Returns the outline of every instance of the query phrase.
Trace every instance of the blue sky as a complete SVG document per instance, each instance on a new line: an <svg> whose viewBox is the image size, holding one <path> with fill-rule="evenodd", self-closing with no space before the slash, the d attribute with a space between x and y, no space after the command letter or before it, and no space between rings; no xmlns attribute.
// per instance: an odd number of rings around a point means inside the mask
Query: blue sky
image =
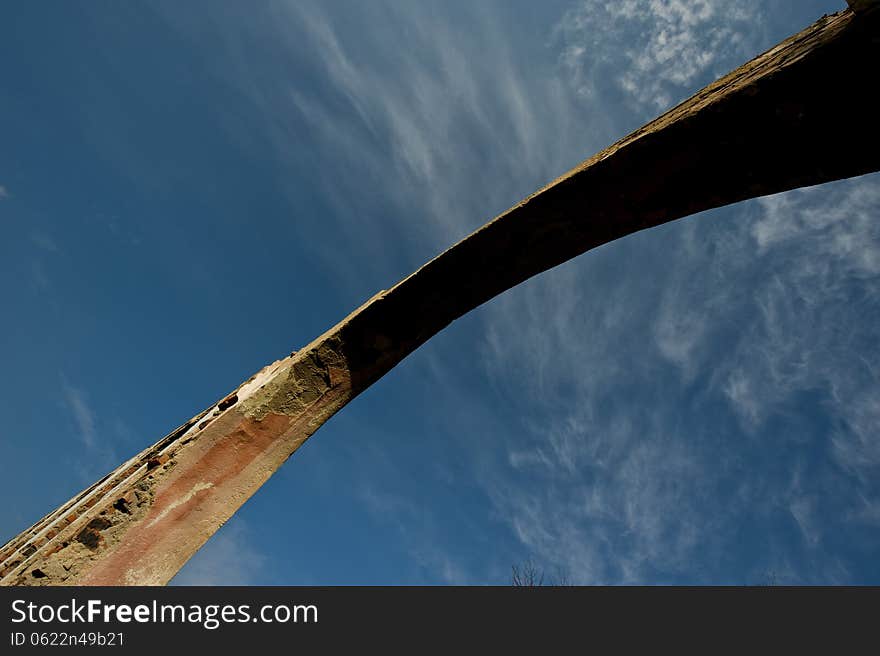
<svg viewBox="0 0 880 656"><path fill-rule="evenodd" d="M0 206L3 318L0 328L0 448L0 541L10 537L222 395L268 362L306 343L368 298L570 167L843 2L686 0L499 2L156 2L18 3L0 24ZM477 584L510 582L510 566L529 559L578 583L880 583L880 387L880 221L880 176L872 175L711 211L607 245L513 289L450 326L328 422L183 569L174 582L216 584Z"/></svg>

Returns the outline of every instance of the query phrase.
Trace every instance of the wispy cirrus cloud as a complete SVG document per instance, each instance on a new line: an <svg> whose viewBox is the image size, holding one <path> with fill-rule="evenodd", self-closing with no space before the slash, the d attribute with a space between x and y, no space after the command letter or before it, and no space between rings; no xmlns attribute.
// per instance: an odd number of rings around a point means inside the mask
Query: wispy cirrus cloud
<svg viewBox="0 0 880 656"><path fill-rule="evenodd" d="M93 401L93 397L85 387L70 380L65 373L60 373L60 406L69 418L69 424L72 429L71 436L79 443L67 449L81 484L87 484L119 465L121 461L120 448L125 452L132 448L132 443L137 444L123 422L112 414L102 413Z"/></svg>
<svg viewBox="0 0 880 656"><path fill-rule="evenodd" d="M240 519L234 517L222 527L193 557L171 581L169 585L192 586L214 586L221 585L234 586L257 585L264 574L267 561L265 553L257 547L252 537L253 532L247 523Z"/></svg>
<svg viewBox="0 0 880 656"><path fill-rule="evenodd" d="M700 87L756 54L761 42L763 3L756 0L733 3L716 0L664 0L608 2L601 0L585 0L574 4L556 28L564 44L561 60L579 93L590 98L612 92L638 112L659 112L682 100L696 87Z"/></svg>
<svg viewBox="0 0 880 656"><path fill-rule="evenodd" d="M438 527L434 525L431 515L425 513L410 499L395 491L389 490L379 482L362 480L358 486L358 498L375 520L381 524L392 524L399 535L404 550L421 571L423 578L432 584L465 585L479 582L462 562L446 548L440 535ZM394 465L384 457L383 466L389 471L394 471Z"/></svg>
<svg viewBox="0 0 880 656"><path fill-rule="evenodd" d="M340 250L366 254L373 263L411 257L408 267L417 265L598 149L608 138L592 129L605 114L585 115L568 82L554 73L556 57L551 47L528 53L518 52L514 34L519 27L495 4L450 6L449 11L434 11L429 5L379 1L342 9L322 3L290 3L276 6L270 18L257 12L242 17L238 33L259 32L261 41L273 54L275 71L252 59L257 51L238 48L218 68L266 117L261 127L279 162L297 175L314 177L312 183L334 210L321 218L336 227L327 257L335 261ZM394 234L397 254L388 257L388 234ZM326 161L303 160L304 154L318 152ZM355 24L369 25L369 29L353 30ZM264 71L260 77L250 74L255 68Z"/></svg>
<svg viewBox="0 0 880 656"><path fill-rule="evenodd" d="M98 445L98 438L94 413L88 401L85 393L82 389L71 384L64 379L62 385L65 403L73 418L77 431L77 435L87 449L93 449Z"/></svg>

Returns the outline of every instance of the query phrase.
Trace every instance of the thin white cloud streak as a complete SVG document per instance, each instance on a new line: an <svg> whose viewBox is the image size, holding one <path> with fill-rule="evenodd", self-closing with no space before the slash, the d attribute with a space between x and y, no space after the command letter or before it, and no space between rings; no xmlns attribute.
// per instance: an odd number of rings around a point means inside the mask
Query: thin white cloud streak
<svg viewBox="0 0 880 656"><path fill-rule="evenodd" d="M88 402L83 390L64 381L62 387L66 405L71 414L77 429L78 436L86 448L94 449L98 442L94 412Z"/></svg>
<svg viewBox="0 0 880 656"><path fill-rule="evenodd" d="M80 483L88 484L118 465L121 460L117 449L120 445L120 438L124 436L117 430L118 420L112 428L107 429L108 420L99 413L90 399L88 391L82 387L71 382L64 373L60 373L60 405L70 418L74 435L80 445L71 444L65 449L74 465Z"/></svg>
<svg viewBox="0 0 880 656"><path fill-rule="evenodd" d="M432 584L437 582L449 585L466 585L478 582L462 563L446 550L437 528L431 521L431 517L406 497L386 489L378 482L361 481L359 485L358 497L375 521L385 524L391 523L399 533L404 550L426 575L426 579ZM393 466L386 458L378 457L385 467Z"/></svg>
<svg viewBox="0 0 880 656"><path fill-rule="evenodd" d="M172 579L170 585L191 586L241 586L258 584L266 565L266 555L255 546L251 538L252 530L243 520L234 518L221 528Z"/></svg>
<svg viewBox="0 0 880 656"><path fill-rule="evenodd" d="M2 185L0 185L0 200L3 200L9 198L9 193L6 187Z"/></svg>

